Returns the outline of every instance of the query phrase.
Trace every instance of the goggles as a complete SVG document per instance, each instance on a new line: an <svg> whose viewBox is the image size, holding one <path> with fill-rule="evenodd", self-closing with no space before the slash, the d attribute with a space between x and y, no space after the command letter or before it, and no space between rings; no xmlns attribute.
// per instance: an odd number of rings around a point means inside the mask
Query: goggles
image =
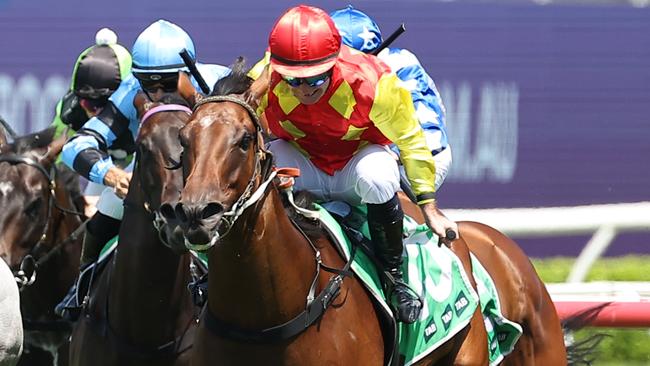
<svg viewBox="0 0 650 366"><path fill-rule="evenodd" d="M329 71L322 74L310 77L302 78L298 78L286 76L282 75L282 79L289 85L292 87L297 87L304 83L311 87L319 87L323 85L331 75L331 71Z"/></svg>
<svg viewBox="0 0 650 366"><path fill-rule="evenodd" d="M158 89L162 89L164 92L169 93L177 91L178 80L179 76L177 71L172 73L162 73L158 74L154 73L134 73L134 76L138 79L143 90L147 92L155 93Z"/></svg>

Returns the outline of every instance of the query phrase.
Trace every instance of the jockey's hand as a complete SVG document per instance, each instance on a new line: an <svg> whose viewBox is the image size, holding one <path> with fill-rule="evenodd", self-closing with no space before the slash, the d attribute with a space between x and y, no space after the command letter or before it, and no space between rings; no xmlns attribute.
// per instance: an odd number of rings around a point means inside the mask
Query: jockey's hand
<svg viewBox="0 0 650 366"><path fill-rule="evenodd" d="M104 184L110 187L113 187L115 194L122 199L126 197L128 190L132 174L121 169L116 167L111 167L106 174L104 178Z"/></svg>
<svg viewBox="0 0 650 366"><path fill-rule="evenodd" d="M196 103L202 96L195 88L192 83L188 74L184 72L179 72L179 77L177 87L178 94L185 99L193 107Z"/></svg>
<svg viewBox="0 0 650 366"><path fill-rule="evenodd" d="M435 201L421 204L420 206L427 224L434 233L440 237L440 241L449 247L452 240L447 239L446 231L451 230L456 234L454 238L458 238L458 227L456 222L450 220L439 210Z"/></svg>

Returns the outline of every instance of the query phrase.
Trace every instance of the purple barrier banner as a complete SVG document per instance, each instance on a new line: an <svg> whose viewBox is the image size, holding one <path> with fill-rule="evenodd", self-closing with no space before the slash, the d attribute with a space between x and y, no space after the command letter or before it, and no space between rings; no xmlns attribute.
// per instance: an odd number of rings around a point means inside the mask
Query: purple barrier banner
<svg viewBox="0 0 650 366"><path fill-rule="evenodd" d="M358 1L353 4L373 16L387 36L403 21L408 31L392 45L412 50L437 83L447 108L447 122L454 160L449 177L438 195L441 207L470 208L560 206L643 201L650 201L650 41L650 10L623 6L562 6L526 4L460 3L405 0L397 1ZM283 11L299 2L258 0L228 3L204 0L183 4L170 1L143 1L117 0L100 3L77 0L44 1L0 0L0 114L21 133L45 128L52 119L55 102L65 93L77 53L93 43L96 30L108 26L118 33L120 42L129 49L138 33L157 18L164 18L183 26L194 39L200 62L229 64L241 54L252 64L264 53L270 28ZM341 1L312 1L328 11L348 5Z"/></svg>

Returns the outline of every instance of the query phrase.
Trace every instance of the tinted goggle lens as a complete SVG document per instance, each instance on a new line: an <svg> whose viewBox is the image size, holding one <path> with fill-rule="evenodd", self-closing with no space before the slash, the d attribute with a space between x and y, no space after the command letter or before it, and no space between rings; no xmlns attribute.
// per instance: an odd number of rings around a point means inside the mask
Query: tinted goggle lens
<svg viewBox="0 0 650 366"><path fill-rule="evenodd" d="M318 87L324 84L330 76L329 72L322 74L311 77L301 78L297 78L285 76L282 76L283 80L288 84L293 87L297 87L303 83L304 83L311 87Z"/></svg>
<svg viewBox="0 0 650 366"><path fill-rule="evenodd" d="M174 92L177 90L178 78L178 73L173 73L169 74L135 74L136 78L138 79L143 90L150 92L155 92L159 89L161 89L165 92Z"/></svg>

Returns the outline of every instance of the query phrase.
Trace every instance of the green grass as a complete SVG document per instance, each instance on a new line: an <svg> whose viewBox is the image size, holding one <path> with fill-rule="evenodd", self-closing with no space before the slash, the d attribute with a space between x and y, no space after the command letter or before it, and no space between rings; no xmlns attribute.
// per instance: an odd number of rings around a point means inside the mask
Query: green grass
<svg viewBox="0 0 650 366"><path fill-rule="evenodd" d="M650 365L650 330L633 328L587 328L576 333L576 339L582 339L596 333L602 333L610 335L602 341L597 350L596 360L593 366L633 366ZM650 281L650 256L626 256L613 258L601 259L593 266L587 277L587 281ZM552 258L550 259L533 259L532 261L540 276L545 282L564 282L568 275L576 258Z"/></svg>
<svg viewBox="0 0 650 366"><path fill-rule="evenodd" d="M602 259L595 263L587 277L587 281L650 281L650 256L625 256L621 257ZM558 257L549 259L533 259L532 261L540 277L546 282L564 282L568 276L575 258Z"/></svg>

